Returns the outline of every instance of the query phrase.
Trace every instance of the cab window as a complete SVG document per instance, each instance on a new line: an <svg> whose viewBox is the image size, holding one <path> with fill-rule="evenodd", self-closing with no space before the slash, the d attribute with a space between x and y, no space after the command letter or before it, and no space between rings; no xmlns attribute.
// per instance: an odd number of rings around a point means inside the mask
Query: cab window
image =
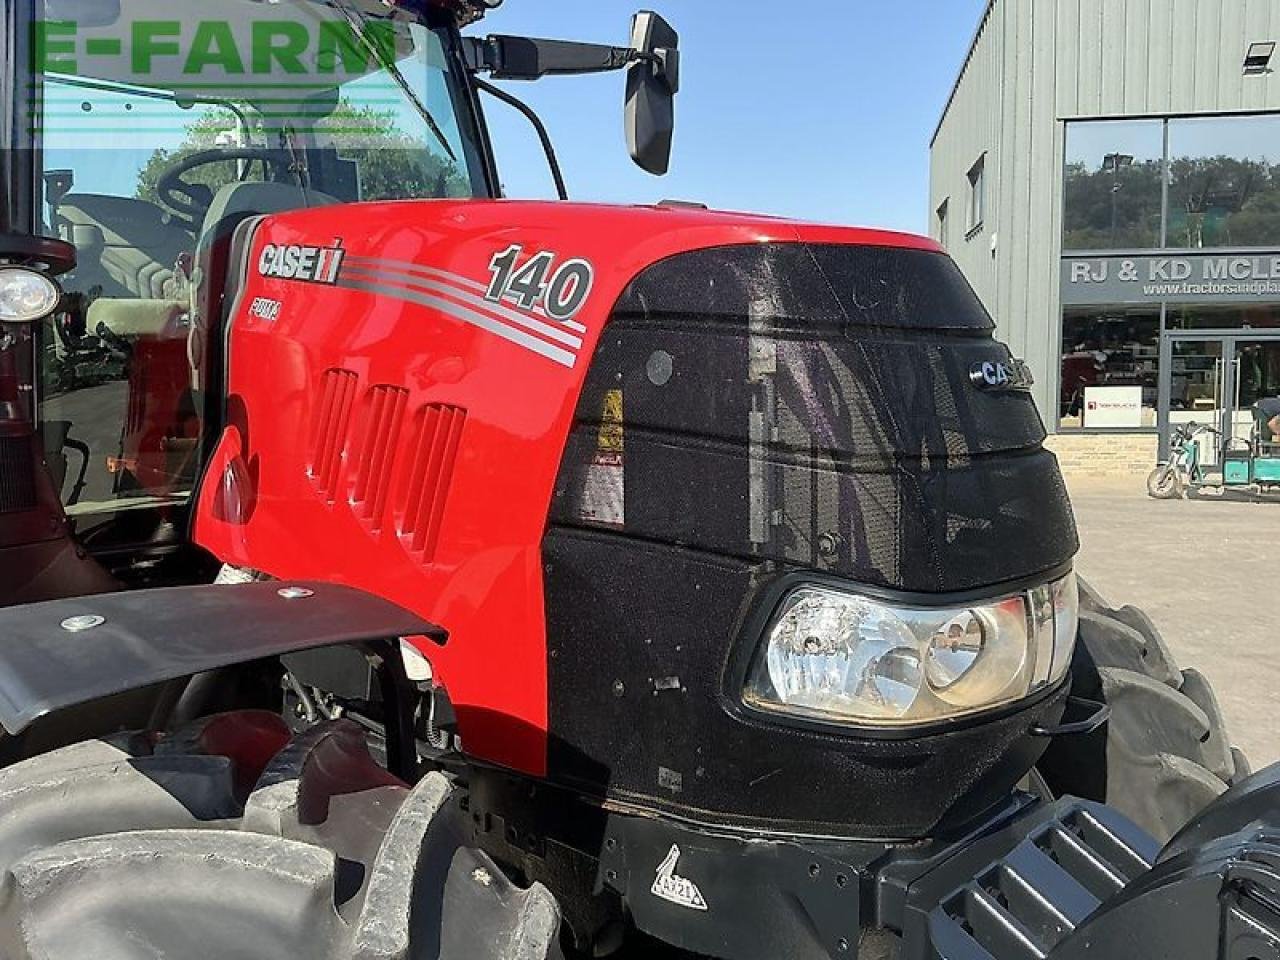
<svg viewBox="0 0 1280 960"><path fill-rule="evenodd" d="M70 443L87 452L87 469L62 484L67 511L81 527L133 507L159 507L161 514L182 509L198 475L208 374L201 365L219 283L216 250L248 216L297 208L367 200L484 196L488 188L467 93L450 61L453 30L366 0L257 2L253 0L201 0L199 18L174 19L170 5L150 0L103 0L84 21L44 20L37 25L38 97L32 120L41 150L41 229L76 245L79 266L64 278L66 310L52 321L40 349L39 408L48 447Z"/></svg>

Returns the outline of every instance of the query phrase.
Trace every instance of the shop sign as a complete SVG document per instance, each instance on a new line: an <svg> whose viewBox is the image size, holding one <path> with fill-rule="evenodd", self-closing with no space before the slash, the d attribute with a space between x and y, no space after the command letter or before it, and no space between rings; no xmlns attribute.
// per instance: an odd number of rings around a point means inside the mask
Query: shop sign
<svg viewBox="0 0 1280 960"><path fill-rule="evenodd" d="M1134 428L1142 426L1142 386L1088 386L1084 388L1083 407L1083 427L1088 428L1108 427L1115 428Z"/></svg>
<svg viewBox="0 0 1280 960"><path fill-rule="evenodd" d="M1214 253L1175 256L1151 255L1096 257L1067 257L1062 260L1062 300L1067 305L1085 304L1101 305L1168 301L1265 302L1280 301L1280 253Z"/></svg>

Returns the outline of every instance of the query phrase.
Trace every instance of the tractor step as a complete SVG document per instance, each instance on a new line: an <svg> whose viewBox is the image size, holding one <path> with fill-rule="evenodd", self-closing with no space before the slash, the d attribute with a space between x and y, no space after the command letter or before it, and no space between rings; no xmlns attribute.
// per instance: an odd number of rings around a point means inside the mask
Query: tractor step
<svg viewBox="0 0 1280 960"><path fill-rule="evenodd" d="M1136 956L1204 960L1280 959L1280 764L1238 782L1162 848L1115 809L1071 798L1012 812L950 847L928 851L913 863L908 856L880 867L879 922L902 933L904 960L1125 960Z"/></svg>
<svg viewBox="0 0 1280 960"><path fill-rule="evenodd" d="M1073 799L1054 804L1036 824L1015 823L1015 836L996 835L995 842L1014 840L1008 851L974 872L966 871L968 878L940 897L923 917L931 956L969 960L1041 960L1107 901L1153 867L1160 845L1106 807ZM967 868L973 858L965 857Z"/></svg>

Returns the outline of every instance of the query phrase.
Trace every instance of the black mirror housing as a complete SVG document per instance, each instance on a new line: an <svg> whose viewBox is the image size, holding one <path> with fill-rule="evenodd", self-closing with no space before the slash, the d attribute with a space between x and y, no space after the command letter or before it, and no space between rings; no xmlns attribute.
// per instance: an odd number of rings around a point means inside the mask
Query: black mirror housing
<svg viewBox="0 0 1280 960"><path fill-rule="evenodd" d="M649 173L663 176L669 169L675 122L675 96L679 89L679 38L677 32L658 13L643 11L635 15L632 28L632 47L639 58L628 67L625 109L625 119L628 149L634 161Z"/></svg>

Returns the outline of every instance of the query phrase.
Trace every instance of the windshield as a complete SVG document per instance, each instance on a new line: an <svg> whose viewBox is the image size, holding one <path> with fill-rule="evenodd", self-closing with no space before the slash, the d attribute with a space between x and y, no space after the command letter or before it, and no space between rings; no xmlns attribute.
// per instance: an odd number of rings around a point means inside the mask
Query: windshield
<svg viewBox="0 0 1280 960"><path fill-rule="evenodd" d="M75 193L102 193L164 204L170 197L156 193L156 181L166 167L197 151L261 149L297 153L312 187L343 201L481 195L487 192L475 130L446 55L449 34L402 13L391 17L380 3L371 8L354 0L329 3L295 0L266 4L253 0L208 0L199 4L203 20L172 18L169 0L124 0L120 12L101 14L111 4L85 1L94 19L40 21L34 51L44 70L34 131L43 145L45 171L70 172ZM216 187L238 180L289 180L278 171L247 170L242 160L193 171L187 181ZM62 184L49 185L45 176L45 229L57 232L49 208ZM52 12L81 5L62 2Z"/></svg>
<svg viewBox="0 0 1280 960"><path fill-rule="evenodd" d="M218 250L247 216L342 202L488 195L488 181L471 101L455 57L455 29L371 0L203 0L176 13L173 0L43 0L37 6L33 110L27 119L38 150L39 229L76 245L79 266L64 278L67 308L46 330L40 356L39 410L48 444L68 437L89 451L85 476L67 477L62 493L70 515L81 524L128 507L182 506L193 487L203 432L206 339L222 277Z"/></svg>

